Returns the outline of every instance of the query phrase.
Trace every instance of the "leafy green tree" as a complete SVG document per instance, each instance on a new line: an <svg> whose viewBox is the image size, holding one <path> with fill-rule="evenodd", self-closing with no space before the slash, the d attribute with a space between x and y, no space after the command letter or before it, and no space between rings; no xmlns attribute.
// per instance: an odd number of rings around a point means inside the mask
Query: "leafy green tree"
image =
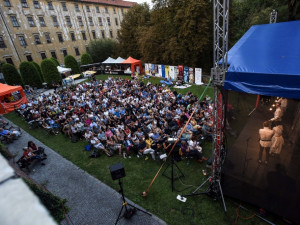
<svg viewBox="0 0 300 225"><path fill-rule="evenodd" d="M109 39L99 39L101 40L96 40L89 43L89 49L88 53L90 54L94 62L101 62L105 60L109 57L114 55L116 51L117 42L115 40Z"/></svg>
<svg viewBox="0 0 300 225"><path fill-rule="evenodd" d="M80 68L78 63L74 57L70 55L67 55L64 59L64 63L66 68L71 68L72 70L72 74L80 74L81 72L80 73Z"/></svg>
<svg viewBox="0 0 300 225"><path fill-rule="evenodd" d="M56 58L51 57L50 60L52 60L56 66L60 66L60 64Z"/></svg>
<svg viewBox="0 0 300 225"><path fill-rule="evenodd" d="M2 66L2 70L4 77L4 78L7 84L12 85L23 85L22 79L20 75L14 65L7 63L6 63Z"/></svg>
<svg viewBox="0 0 300 225"><path fill-rule="evenodd" d="M82 53L81 60L81 65L86 65L94 63L93 62L93 60L90 54L86 53L84 53L83 55Z"/></svg>
<svg viewBox="0 0 300 225"><path fill-rule="evenodd" d="M272 11L274 9L278 11L277 22L287 21L289 16L287 1L277 0L267 0L263 1L259 0L243 0L245 1L234 0L232 4L230 16L230 20L231 22L229 28L233 31L230 36L230 40L231 46L242 37L252 25L264 24L268 24L270 19L270 14Z"/></svg>
<svg viewBox="0 0 300 225"><path fill-rule="evenodd" d="M52 82L59 83L61 82L61 76L59 72L58 71L57 67L53 61L54 60L48 59L44 59L41 64L41 69L44 76L45 83L52 84Z"/></svg>
<svg viewBox="0 0 300 225"><path fill-rule="evenodd" d="M42 82L44 82L44 80L41 69L39 65L40 64L35 63L37 62L32 61L32 63L38 72L39 75Z"/></svg>
<svg viewBox="0 0 300 225"><path fill-rule="evenodd" d="M148 24L150 20L150 11L149 6L145 3L143 4L137 4L132 7L126 14L123 19L121 24L121 28L118 37L120 45L119 46L118 51L121 56L125 58L129 56L139 59L143 56L142 55L138 46L138 42L140 37L140 30L145 27L147 27Z"/></svg>

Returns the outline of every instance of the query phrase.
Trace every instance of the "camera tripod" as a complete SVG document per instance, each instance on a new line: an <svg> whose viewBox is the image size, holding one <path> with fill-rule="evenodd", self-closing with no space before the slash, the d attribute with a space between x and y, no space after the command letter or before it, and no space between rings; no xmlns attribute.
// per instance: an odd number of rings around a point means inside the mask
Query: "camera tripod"
<svg viewBox="0 0 300 225"><path fill-rule="evenodd" d="M119 177L119 184L120 188L119 193L121 193L122 197L122 202L123 200L122 206L119 212L118 217L115 223L115 225L124 217L124 218L129 219L134 215L136 211L140 211L150 216L152 216L151 214L141 209L140 209L133 205L127 202L125 199L124 193L121 180ZM122 216L123 209L125 209L124 213ZM128 207L130 206L131 208Z"/></svg>
<svg viewBox="0 0 300 225"><path fill-rule="evenodd" d="M184 177L184 174L183 173L178 166L175 161L174 156L172 151L171 156L171 158L169 163L165 169L164 170L162 174L164 176L171 180L171 184L172 192L173 192L175 188L174 187L174 181L182 177ZM174 177L174 164L175 166L179 172L179 175L176 177ZM171 166L171 176L166 175L166 173L167 169Z"/></svg>

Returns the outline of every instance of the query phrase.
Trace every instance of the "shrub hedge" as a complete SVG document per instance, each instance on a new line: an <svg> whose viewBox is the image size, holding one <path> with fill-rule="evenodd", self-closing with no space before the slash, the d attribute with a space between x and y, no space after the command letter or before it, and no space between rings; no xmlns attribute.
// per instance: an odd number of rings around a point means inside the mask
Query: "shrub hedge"
<svg viewBox="0 0 300 225"><path fill-rule="evenodd" d="M56 66L60 66L60 64L56 58L51 57L50 60L52 60Z"/></svg>
<svg viewBox="0 0 300 225"><path fill-rule="evenodd" d="M91 55L87 53L83 53L85 54L82 54L81 59L81 65L83 65L92 64L93 62Z"/></svg>
<svg viewBox="0 0 300 225"><path fill-rule="evenodd" d="M78 63L74 57L70 55L67 55L64 59L64 63L66 68L71 68L72 70L72 74L80 74L81 72L80 73L80 68Z"/></svg>
<svg viewBox="0 0 300 225"><path fill-rule="evenodd" d="M49 211L53 218L59 223L65 218L64 215L64 211L62 207L67 201L66 199L62 199L43 189L35 184L31 181L27 179L24 178L24 180L28 185L30 189L34 192L43 204ZM66 214L69 210L69 207L65 207L66 211Z"/></svg>
<svg viewBox="0 0 300 225"><path fill-rule="evenodd" d="M21 77L14 65L8 63L4 63L2 67L2 71L4 76L4 78L7 84L12 85L23 85L23 82Z"/></svg>
<svg viewBox="0 0 300 225"><path fill-rule="evenodd" d="M33 87L40 87L42 86L42 82L39 74L36 68L33 64L33 63L26 61L25 61L21 63L19 67L20 72L23 79L23 83L29 85Z"/></svg>
<svg viewBox="0 0 300 225"><path fill-rule="evenodd" d="M48 59L44 59L41 64L41 69L44 76L44 81L50 85L53 83L51 82L60 83L61 81L61 76L59 72L58 71L57 67L53 61L54 60Z"/></svg>
<svg viewBox="0 0 300 225"><path fill-rule="evenodd" d="M32 62L32 63L38 72L39 75L42 82L44 82L44 80L41 69L39 65L40 64L35 63L37 62Z"/></svg>

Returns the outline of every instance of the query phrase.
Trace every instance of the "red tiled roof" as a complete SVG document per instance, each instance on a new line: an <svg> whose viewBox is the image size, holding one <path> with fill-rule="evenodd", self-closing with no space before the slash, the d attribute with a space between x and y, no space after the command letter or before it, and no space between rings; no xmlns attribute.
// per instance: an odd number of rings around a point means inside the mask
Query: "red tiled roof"
<svg viewBox="0 0 300 225"><path fill-rule="evenodd" d="M96 3L110 5L119 6L128 7L132 7L134 4L138 4L135 2L126 1L120 0L79 0L82 2Z"/></svg>

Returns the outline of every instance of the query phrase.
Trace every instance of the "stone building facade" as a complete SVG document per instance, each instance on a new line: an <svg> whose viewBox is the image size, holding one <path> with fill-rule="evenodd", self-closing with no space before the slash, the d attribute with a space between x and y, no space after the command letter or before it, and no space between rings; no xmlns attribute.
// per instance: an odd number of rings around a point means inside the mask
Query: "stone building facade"
<svg viewBox="0 0 300 225"><path fill-rule="evenodd" d="M72 55L79 61L81 54L86 52L89 42L92 40L103 38L109 38L116 39L121 22L125 13L134 3L121 0L67 0L63 1L57 0L0 0L0 60L13 64L18 67L21 61L33 61L40 63L42 59L52 57L57 58L60 63L63 63L64 57L68 54Z"/></svg>

